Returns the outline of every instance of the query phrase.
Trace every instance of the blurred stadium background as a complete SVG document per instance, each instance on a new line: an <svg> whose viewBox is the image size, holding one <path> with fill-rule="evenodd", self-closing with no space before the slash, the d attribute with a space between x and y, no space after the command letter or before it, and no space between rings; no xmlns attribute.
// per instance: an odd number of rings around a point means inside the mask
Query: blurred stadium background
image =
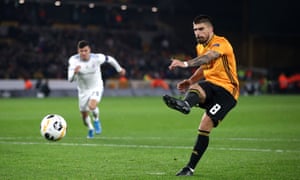
<svg viewBox="0 0 300 180"><path fill-rule="evenodd" d="M34 87L39 80L48 79L51 91L50 96L71 96L76 95L74 85L66 82L66 71L68 57L76 52L76 44L78 40L85 39L92 43L94 52L100 52L113 56L126 68L128 73L125 79L119 79L113 69L107 66L103 66L103 74L106 81L106 87L111 91L105 91L106 95L156 95L171 91L175 94L174 85L178 80L189 76L192 71L178 70L172 72L167 69L171 57L176 57L183 60L195 56L195 42L191 24L194 17L199 14L209 14L214 21L216 34L225 36L231 41L236 53L242 94L283 93L300 93L300 62L297 57L300 50L300 29L298 23L300 15L297 11L297 6L294 1L288 0L284 1L234 0L227 1L144 0L3 0L0 3L0 97L23 96L36 96L39 90ZM31 81L33 86L25 91L25 80Z"/></svg>

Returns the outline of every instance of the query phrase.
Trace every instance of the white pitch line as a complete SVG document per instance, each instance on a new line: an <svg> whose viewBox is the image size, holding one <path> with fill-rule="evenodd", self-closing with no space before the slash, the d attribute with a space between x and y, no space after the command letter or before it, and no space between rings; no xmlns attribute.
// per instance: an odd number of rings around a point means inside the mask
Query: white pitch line
<svg viewBox="0 0 300 180"><path fill-rule="evenodd" d="M137 148L156 149L190 149L193 147L185 146L166 146L156 145L158 146L152 145L143 145L129 144L125 145L119 144L101 144L81 143L83 144L77 143L59 143L51 142L53 143L46 142L48 143L32 142L14 142L4 141L0 141L0 144L6 144L25 145L48 145L67 146L80 146L99 147L109 147L128 148ZM239 151L258 152L266 152L285 153L300 153L300 150L293 150L273 149L269 149L249 148L217 148L211 147L207 149L209 149L213 150L230 151Z"/></svg>
<svg viewBox="0 0 300 180"><path fill-rule="evenodd" d="M279 138L214 138L212 139L219 140L223 140L238 141L253 141L268 142L300 142L300 139L287 139L281 138L283 139Z"/></svg>
<svg viewBox="0 0 300 180"><path fill-rule="evenodd" d="M145 174L154 175L165 175L167 173L163 172L149 172Z"/></svg>
<svg viewBox="0 0 300 180"><path fill-rule="evenodd" d="M300 139L295 139L275 138L229 138L223 138L214 137L210 138L213 140L217 140L240 141L249 141L268 142L300 142ZM118 140L138 140L142 139L151 140L163 140L182 139L186 139L188 138L176 137L134 137L128 136L120 137L116 136L114 137L98 136L93 139L99 139ZM29 140L36 139L40 139L42 138L38 136L18 137L1 137L0 135L0 140L25 140L23 139ZM68 139L82 139L82 137L68 137ZM193 137L192 137L187 139L189 139L195 140L194 139Z"/></svg>

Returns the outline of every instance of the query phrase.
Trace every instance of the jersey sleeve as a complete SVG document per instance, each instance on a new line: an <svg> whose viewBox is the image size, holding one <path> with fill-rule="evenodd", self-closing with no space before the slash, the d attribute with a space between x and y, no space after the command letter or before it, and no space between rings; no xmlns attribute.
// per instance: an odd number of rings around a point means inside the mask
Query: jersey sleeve
<svg viewBox="0 0 300 180"><path fill-rule="evenodd" d="M98 54L94 54L93 53L94 57L97 57L93 59L100 65L104 64L106 61L106 56L103 54L99 53Z"/></svg>
<svg viewBox="0 0 300 180"><path fill-rule="evenodd" d="M119 72L123 69L122 68L115 58L114 58L111 56L105 55L100 53L96 55L99 57L97 58L98 60L99 65L101 65L105 63L108 63L115 68L116 71Z"/></svg>
<svg viewBox="0 0 300 180"><path fill-rule="evenodd" d="M68 81L72 82L72 81L76 80L77 77L76 76L74 73L74 68L75 70L76 64L74 63L74 59L71 57L70 59L69 57L68 64Z"/></svg>
<svg viewBox="0 0 300 180"><path fill-rule="evenodd" d="M112 66L114 67L117 72L119 72L123 69L122 68L115 58L114 58L111 56L105 56L106 60L106 62L107 62Z"/></svg>

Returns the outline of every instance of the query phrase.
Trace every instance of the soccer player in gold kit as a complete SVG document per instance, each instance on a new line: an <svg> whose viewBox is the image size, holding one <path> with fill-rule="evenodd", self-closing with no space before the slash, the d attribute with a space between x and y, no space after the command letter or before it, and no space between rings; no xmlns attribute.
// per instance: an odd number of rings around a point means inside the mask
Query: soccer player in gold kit
<svg viewBox="0 0 300 180"><path fill-rule="evenodd" d="M206 110L203 115L198 130L198 136L196 141L189 161L186 166L177 173L176 176L189 176L193 175L195 167L206 150L209 143L209 135L213 128L218 126L219 123L232 108L236 105L239 94L239 84L237 76L236 62L233 48L227 39L223 37L215 35L210 17L205 15L199 15L193 20L193 25L194 34L198 44L196 45L197 57L194 58L187 61L181 61L177 59L173 59L168 69L172 70L177 67L185 68L190 67L199 67L190 78L182 81L177 84L177 90L187 93L183 100L172 97L164 94L163 99L167 106L188 115L192 106L198 106Z"/></svg>

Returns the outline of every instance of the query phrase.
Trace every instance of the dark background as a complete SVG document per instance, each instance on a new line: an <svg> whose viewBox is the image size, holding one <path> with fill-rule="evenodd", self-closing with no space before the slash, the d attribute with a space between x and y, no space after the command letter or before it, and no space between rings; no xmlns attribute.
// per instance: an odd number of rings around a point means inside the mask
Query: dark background
<svg viewBox="0 0 300 180"><path fill-rule="evenodd" d="M216 34L227 37L232 44L236 53L237 63L240 68L262 69L269 72L269 78L276 78L280 72L284 72L288 75L299 72L300 66L298 55L300 51L299 41L300 37L298 5L296 1L246 0L208 1L196 0L192 1L184 0L115 0L91 1L77 0L63 1L60 7L55 6L53 0L25 0L25 4L12 0L1 0L0 7L1 34L0 39L0 66L3 70L0 74L0 78L18 78L25 74L31 78L35 78L38 70L44 76L52 78L64 78L63 69L65 68L66 60L69 56L76 52L76 42L80 39L85 38L92 42L95 49L115 56L129 71L129 78L142 78L142 72L154 71L167 78L181 78L181 74L173 74L166 71L170 56L176 56L185 58L195 56L195 42L192 27L192 19L199 14L206 14L211 16L213 20ZM114 39L114 46L109 48L107 43L109 39ZM123 3L129 6L125 12L119 8ZM95 3L95 8L88 8L89 1ZM152 7L158 7L157 13L150 12ZM170 43L166 47L162 45L163 39ZM45 69L53 66L53 71Z"/></svg>

